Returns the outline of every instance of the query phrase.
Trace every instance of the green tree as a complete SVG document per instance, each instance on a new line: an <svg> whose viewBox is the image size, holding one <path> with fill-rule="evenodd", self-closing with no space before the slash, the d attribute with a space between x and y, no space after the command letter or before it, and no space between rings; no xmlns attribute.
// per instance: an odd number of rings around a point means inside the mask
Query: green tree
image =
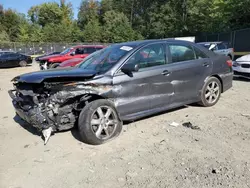
<svg viewBox="0 0 250 188"><path fill-rule="evenodd" d="M29 25L27 24L23 24L19 26L19 31L17 41L22 42L28 42L30 41L29 30Z"/></svg>
<svg viewBox="0 0 250 188"><path fill-rule="evenodd" d="M92 19L94 20L90 20L85 27L83 31L83 35L84 41L89 42L99 42L101 39L101 28L99 23L98 20Z"/></svg>
<svg viewBox="0 0 250 188"><path fill-rule="evenodd" d="M109 42L114 43L128 41L135 40L141 38L142 38L140 34L136 34L134 30L132 29L131 24L130 24L128 19L123 13L119 13L114 11L109 11L104 14L103 36L103 41L105 42Z"/></svg>
<svg viewBox="0 0 250 188"><path fill-rule="evenodd" d="M1 30L3 31L0 31L0 43L1 41L5 42L9 42L10 40L9 36L5 30Z"/></svg>
<svg viewBox="0 0 250 188"><path fill-rule="evenodd" d="M69 25L72 24L73 16L73 11L72 4L70 3L66 3L66 1L64 0L60 0L60 6L62 13L62 21L67 24Z"/></svg>
<svg viewBox="0 0 250 188"><path fill-rule="evenodd" d="M87 25L89 21L95 20L99 20L100 5L99 1L95 0L82 0L78 14L78 24L81 29L84 29L85 25Z"/></svg>

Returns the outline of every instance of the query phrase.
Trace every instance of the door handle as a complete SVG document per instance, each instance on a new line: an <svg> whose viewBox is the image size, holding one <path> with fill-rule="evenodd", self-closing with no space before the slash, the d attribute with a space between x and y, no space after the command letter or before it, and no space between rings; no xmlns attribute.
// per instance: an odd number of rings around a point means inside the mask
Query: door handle
<svg viewBox="0 0 250 188"><path fill-rule="evenodd" d="M161 74L165 76L169 76L171 74L168 70L164 70Z"/></svg>
<svg viewBox="0 0 250 188"><path fill-rule="evenodd" d="M209 62L208 64L207 62L202 65L205 67L209 67Z"/></svg>

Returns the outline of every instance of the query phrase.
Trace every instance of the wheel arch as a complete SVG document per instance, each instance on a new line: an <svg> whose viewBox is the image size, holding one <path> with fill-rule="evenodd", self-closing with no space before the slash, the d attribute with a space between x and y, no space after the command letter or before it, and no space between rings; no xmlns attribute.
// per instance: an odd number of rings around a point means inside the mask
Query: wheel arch
<svg viewBox="0 0 250 188"><path fill-rule="evenodd" d="M220 82L221 84L221 93L223 93L224 92L223 81L221 77L218 75L216 74L211 76L208 78L213 77L217 78Z"/></svg>

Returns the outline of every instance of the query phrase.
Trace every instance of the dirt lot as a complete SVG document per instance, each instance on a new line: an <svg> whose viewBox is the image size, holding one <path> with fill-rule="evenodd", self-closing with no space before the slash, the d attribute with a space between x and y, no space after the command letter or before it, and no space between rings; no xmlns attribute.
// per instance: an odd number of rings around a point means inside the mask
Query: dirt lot
<svg viewBox="0 0 250 188"><path fill-rule="evenodd" d="M12 86L10 80L16 75L38 69L34 66L29 68L0 69L0 97L1 101L0 116L0 188L52 188L121 187L186 187L194 188L211 187L236 187L243 188L250 187L250 96L250 82L242 80L234 81L234 88L222 95L220 102L213 108L203 108L195 106L184 107L170 112L148 118L125 125L122 134L114 140L104 145L98 146L90 146L82 143L78 140L77 129L71 131L55 134L49 141L48 145L44 146L43 142L34 129L17 119L7 92ZM202 130L194 130L181 126L185 122L190 122L194 125L199 126ZM173 121L181 124L177 128L169 125Z"/></svg>

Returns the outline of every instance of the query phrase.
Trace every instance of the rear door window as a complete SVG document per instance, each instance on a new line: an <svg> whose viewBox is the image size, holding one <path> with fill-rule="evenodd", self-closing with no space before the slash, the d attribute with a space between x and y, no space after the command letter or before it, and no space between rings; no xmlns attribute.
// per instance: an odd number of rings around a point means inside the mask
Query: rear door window
<svg viewBox="0 0 250 188"><path fill-rule="evenodd" d="M84 49L86 48L77 48L75 51L76 56L78 54L84 54Z"/></svg>
<svg viewBox="0 0 250 188"><path fill-rule="evenodd" d="M185 61L195 60L196 58L195 52L194 51L192 47L188 45L176 44L169 44L169 48L171 57L172 59L172 63L180 62Z"/></svg>
<svg viewBox="0 0 250 188"><path fill-rule="evenodd" d="M196 59L201 59L208 58L208 56L203 52L199 49L195 47L193 47L194 51L195 51Z"/></svg>
<svg viewBox="0 0 250 188"><path fill-rule="evenodd" d="M96 51L96 48L92 47L88 47L90 48L85 48L84 53L85 54L90 54Z"/></svg>
<svg viewBox="0 0 250 188"><path fill-rule="evenodd" d="M226 49L226 45L222 43L221 43L217 44L217 46L218 50L222 50Z"/></svg>

